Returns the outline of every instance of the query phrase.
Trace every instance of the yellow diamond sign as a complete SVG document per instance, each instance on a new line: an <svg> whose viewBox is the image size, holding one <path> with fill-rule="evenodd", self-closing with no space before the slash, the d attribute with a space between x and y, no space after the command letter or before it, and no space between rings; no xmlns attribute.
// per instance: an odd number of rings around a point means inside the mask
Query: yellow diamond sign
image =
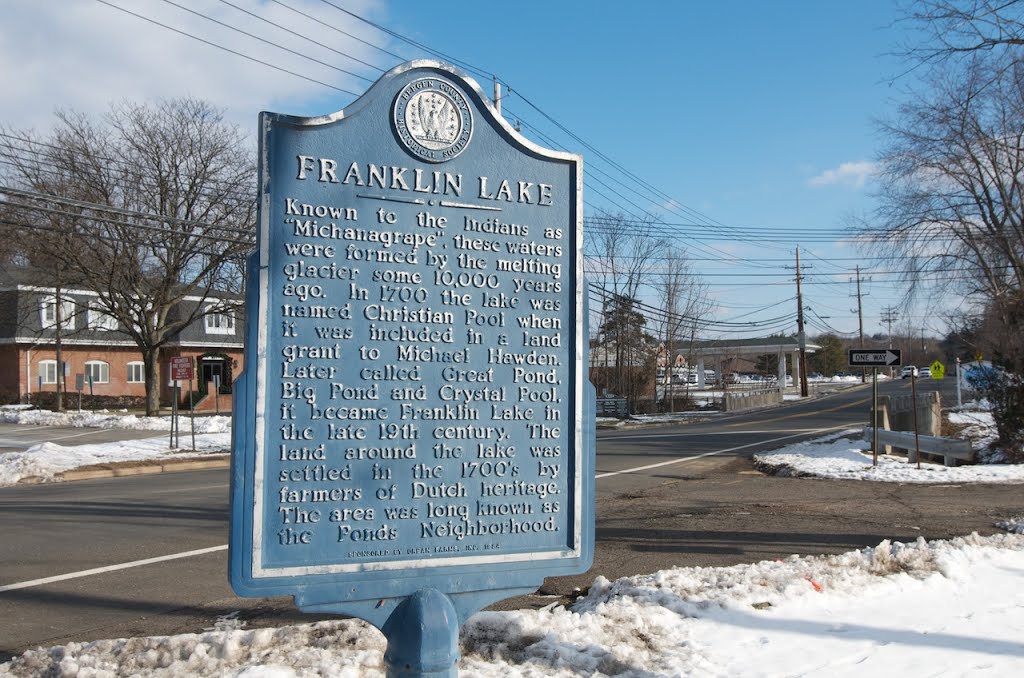
<svg viewBox="0 0 1024 678"><path fill-rule="evenodd" d="M931 371L931 375L933 379L940 380L944 378L945 370L945 366L940 362L936 360L936 361L932 363L930 367Z"/></svg>

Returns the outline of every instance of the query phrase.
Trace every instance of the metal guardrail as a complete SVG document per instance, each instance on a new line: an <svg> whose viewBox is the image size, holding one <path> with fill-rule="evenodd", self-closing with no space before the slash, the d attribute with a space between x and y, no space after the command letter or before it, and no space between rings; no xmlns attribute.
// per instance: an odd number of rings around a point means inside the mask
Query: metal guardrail
<svg viewBox="0 0 1024 678"><path fill-rule="evenodd" d="M974 461L974 452L970 440L959 440L932 436L918 435L915 442L915 433L911 431L894 431L877 429L878 443L908 450L908 461L914 464L917 460L915 446L923 453L943 456L945 466L956 466L958 461ZM863 432L866 440L871 442L875 433L873 427L865 427Z"/></svg>

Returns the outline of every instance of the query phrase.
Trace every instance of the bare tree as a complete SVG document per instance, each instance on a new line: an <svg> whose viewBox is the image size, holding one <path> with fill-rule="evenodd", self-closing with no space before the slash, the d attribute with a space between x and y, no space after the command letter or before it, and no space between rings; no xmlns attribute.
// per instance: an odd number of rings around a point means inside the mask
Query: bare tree
<svg viewBox="0 0 1024 678"><path fill-rule="evenodd" d="M251 248L255 203L255 154L238 128L225 122L221 112L199 99L174 99L148 104L116 103L99 123L75 111L59 111L54 131L44 137L28 131L1 130L0 156L10 168L4 179L9 211L22 211L16 232L32 231L31 237L22 238L31 259L45 254L66 274L97 295L97 309L117 320L119 330L135 341L142 355L146 374L147 414L154 414L159 410L160 352L175 333L206 315L232 311L231 294L241 291L243 254ZM39 213L60 219L61 227L38 220ZM188 296L199 301L184 304Z"/></svg>
<svg viewBox="0 0 1024 678"><path fill-rule="evenodd" d="M596 282L603 291L600 313L602 331L599 339L603 345L605 359L604 372L609 373L606 383L620 395L638 392L639 385L634 382L642 378L643 370L636 370L637 365L654 365L648 354L651 348L644 338L647 334L639 327L630 327L641 315L635 311L634 306L640 288L648 282L649 276L656 266L656 258L666 245L665 239L659 234L650 220L637 221L620 214L599 213L589 219L586 258L588 277ZM615 365L609 365L610 349L614 351Z"/></svg>
<svg viewBox="0 0 1024 678"><path fill-rule="evenodd" d="M909 5L905 20L918 30L912 43L905 46L902 52L915 66L924 65L943 68L954 62L978 58L1003 60L1006 52L1014 52L1024 45L1024 3L1019 0L917 0Z"/></svg>
<svg viewBox="0 0 1024 678"><path fill-rule="evenodd" d="M879 158L879 207L858 230L873 251L905 256L911 295L929 289L938 296L956 292L973 302L972 309L985 317L984 331L992 345L992 355L1006 371L1006 378L994 381L988 396L993 400L1000 439L1012 455L1024 449L1024 436L1019 426L1024 420L1024 279L1024 61L1024 3L1012 0L919 0L909 17L924 32L920 43L905 52L917 66L927 66L923 91L912 92L892 121L881 125L885 146Z"/></svg>
<svg viewBox="0 0 1024 678"><path fill-rule="evenodd" d="M1022 289L1024 282L1024 213L1021 198L1024 187L1024 64L993 84L988 77L992 72L976 64L965 81L954 77L935 79L931 97L914 99L900 107L897 121L883 125L886 146L880 156L878 208L859 233L876 251L891 255L894 250L908 260L908 282L918 285L926 280L982 300L995 302Z"/></svg>
<svg viewBox="0 0 1024 678"><path fill-rule="evenodd" d="M676 246L668 245L663 248L663 264L660 277L654 285L660 299L663 312L661 326L668 361L665 375L666 393L671 392L673 358L677 349L682 346L692 345L700 327L713 307L708 292L708 287L694 272L684 252ZM670 408L675 404L670 400Z"/></svg>

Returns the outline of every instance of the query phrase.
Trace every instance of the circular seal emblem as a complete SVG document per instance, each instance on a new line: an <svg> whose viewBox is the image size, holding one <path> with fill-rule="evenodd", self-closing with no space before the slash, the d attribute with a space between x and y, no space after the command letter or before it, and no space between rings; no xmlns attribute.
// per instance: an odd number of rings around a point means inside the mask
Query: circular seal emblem
<svg viewBox="0 0 1024 678"><path fill-rule="evenodd" d="M468 102L462 92L448 81L437 78L421 78L407 84L396 97L393 108L393 122L399 140L415 156L426 161L437 163L449 160L459 155L469 145L473 128L473 118Z"/></svg>

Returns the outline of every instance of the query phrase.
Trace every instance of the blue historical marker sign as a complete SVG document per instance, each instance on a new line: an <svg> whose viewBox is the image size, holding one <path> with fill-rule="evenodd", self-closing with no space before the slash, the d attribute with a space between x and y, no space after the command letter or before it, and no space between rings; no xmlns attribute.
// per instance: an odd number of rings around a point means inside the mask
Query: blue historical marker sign
<svg viewBox="0 0 1024 678"><path fill-rule="evenodd" d="M587 570L593 551L593 413L585 366L587 343L581 239L581 158L547 150L528 142L502 120L470 77L437 62L411 62L389 72L346 110L326 117L300 118L266 112L260 116L260 196L258 244L248 270L246 369L236 386L230 568L231 585L243 596L293 594L302 609L344 611L383 626L404 599L430 591L450 599L459 619L494 600L534 589L548 576Z"/></svg>

